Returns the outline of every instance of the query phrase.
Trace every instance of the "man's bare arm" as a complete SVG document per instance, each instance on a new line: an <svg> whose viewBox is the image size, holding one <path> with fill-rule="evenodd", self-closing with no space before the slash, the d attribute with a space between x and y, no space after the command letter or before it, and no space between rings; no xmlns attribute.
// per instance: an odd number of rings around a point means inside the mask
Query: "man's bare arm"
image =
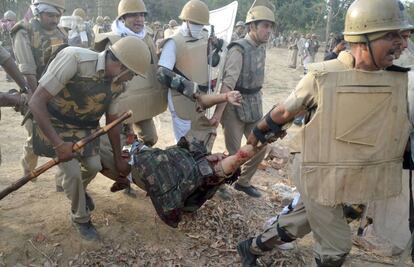
<svg viewBox="0 0 414 267"><path fill-rule="evenodd" d="M130 167L126 161L122 159L121 154L120 133L120 125L118 125L111 129L108 133L108 137L112 146L113 154L115 165L118 171L119 171L121 175L127 176L130 171ZM118 118L118 116L107 113L106 114L106 124L108 124Z"/></svg>
<svg viewBox="0 0 414 267"><path fill-rule="evenodd" d="M2 66L4 69L12 78L23 91L28 85L24 77L19 70L16 65L13 59L11 57L7 60L6 60Z"/></svg>

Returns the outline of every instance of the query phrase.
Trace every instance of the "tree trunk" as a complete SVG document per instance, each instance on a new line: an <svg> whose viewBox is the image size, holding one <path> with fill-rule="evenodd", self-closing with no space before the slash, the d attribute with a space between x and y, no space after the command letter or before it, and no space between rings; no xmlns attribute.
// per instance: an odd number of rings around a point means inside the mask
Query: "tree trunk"
<svg viewBox="0 0 414 267"><path fill-rule="evenodd" d="M327 43L329 39L329 36L331 29L332 18L333 14L332 5L333 0L329 0L327 4L328 13L327 16L326 32L325 39Z"/></svg>

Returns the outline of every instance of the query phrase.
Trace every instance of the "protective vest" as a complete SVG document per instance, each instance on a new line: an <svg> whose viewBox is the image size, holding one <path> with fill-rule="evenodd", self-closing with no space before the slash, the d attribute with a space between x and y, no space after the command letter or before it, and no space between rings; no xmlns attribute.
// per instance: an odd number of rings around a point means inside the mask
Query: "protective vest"
<svg viewBox="0 0 414 267"><path fill-rule="evenodd" d="M302 162L300 170L300 185L304 194L318 203L330 206L345 203L365 203L369 201L391 197L399 194L401 190L402 158L409 134L410 125L407 112L407 73L386 71L368 72L351 70L329 72L325 71L315 72L315 83L318 87L318 102L315 114L312 118L301 130L302 146ZM337 60L327 64L338 64Z"/></svg>
<svg viewBox="0 0 414 267"><path fill-rule="evenodd" d="M158 58L156 55L156 50L154 45L150 36L146 35L143 40L147 45L151 53L151 66L147 73L147 79L137 75L132 78L132 80L127 83L127 90L118 97L120 112L132 110L133 114L129 121L130 122L137 122L152 118L164 112L167 107L167 89L159 83L156 77L156 73L158 66ZM110 44L114 43L122 37L111 32L106 34L101 34L96 38L95 47L96 51L102 51Z"/></svg>
<svg viewBox="0 0 414 267"><path fill-rule="evenodd" d="M103 114L107 111L112 100L122 93L123 87L115 85L103 77L103 73L93 77L82 77L75 75L58 94L51 99L48 103L47 108L51 118L51 124L62 139L67 142L76 142L89 135L99 127L99 121ZM48 157L54 157L55 153L53 148L47 138L38 127L34 122L33 147L35 154ZM87 157L99 154L99 138L86 145L80 153L81 156Z"/></svg>
<svg viewBox="0 0 414 267"><path fill-rule="evenodd" d="M176 63L174 69L175 72L196 83L200 86L208 87L208 65L207 50L208 40L207 38L197 39L188 36L184 36L179 31L169 39L165 39L161 45L162 46L170 39L174 40L176 47ZM182 119L194 122L203 118L205 113L197 113L196 110L197 104L178 92L172 90L172 97L175 110L178 116Z"/></svg>
<svg viewBox="0 0 414 267"><path fill-rule="evenodd" d="M234 46L240 47L243 58L242 61L242 68L234 89L240 91L243 95L243 99L241 105L235 108L238 117L242 122L249 123L254 123L261 119L263 115L262 96L261 90L264 80L265 60L266 54L264 46L256 46L251 44L247 39L243 38L230 43L227 49L231 49Z"/></svg>
<svg viewBox="0 0 414 267"><path fill-rule="evenodd" d="M235 41L229 44L228 49L236 45L242 48L243 62L242 69L236 84L235 89L239 91L243 94L250 94L258 92L262 88L264 81L265 62L266 56L265 46L256 46L252 45L249 41L244 38Z"/></svg>
<svg viewBox="0 0 414 267"><path fill-rule="evenodd" d="M201 142L194 140L189 144L183 137L177 146L170 147L164 150L156 148L149 148L138 151L133 155L134 163L131 170L133 181L137 184L145 183L145 189L149 195L159 217L168 225L175 228L181 220L183 211L189 212L193 212L200 208L208 199L212 197L220 185L224 183L224 179L216 179L214 172L214 166L206 159L207 151Z"/></svg>
<svg viewBox="0 0 414 267"><path fill-rule="evenodd" d="M178 32L170 38L174 40L176 47L176 60L175 69L181 74L188 79L200 85L204 86L208 86L208 59L207 54L208 38L196 39L189 36L184 36L179 32Z"/></svg>
<svg viewBox="0 0 414 267"><path fill-rule="evenodd" d="M29 23L26 23L23 21L18 22L12 29L11 32L12 38L20 29L25 29L27 32L36 66L36 75L37 79L40 79L49 60L52 54L59 46L68 42L66 32L65 34L64 30L58 27L52 31L48 31L43 28L40 23L37 19L31 19Z"/></svg>

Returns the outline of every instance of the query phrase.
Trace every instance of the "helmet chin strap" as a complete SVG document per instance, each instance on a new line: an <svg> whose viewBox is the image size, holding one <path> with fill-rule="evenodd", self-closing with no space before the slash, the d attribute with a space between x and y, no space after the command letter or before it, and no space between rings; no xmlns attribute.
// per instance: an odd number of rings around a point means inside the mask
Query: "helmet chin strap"
<svg viewBox="0 0 414 267"><path fill-rule="evenodd" d="M114 77L112 81L113 83L117 83L118 81L121 77L131 71L128 69L126 69L123 71L115 77Z"/></svg>
<svg viewBox="0 0 414 267"><path fill-rule="evenodd" d="M368 50L369 50L372 62L373 62L377 69L380 69L377 64L374 57L372 49L371 43L369 39L367 34L365 34L365 37L367 42Z"/></svg>

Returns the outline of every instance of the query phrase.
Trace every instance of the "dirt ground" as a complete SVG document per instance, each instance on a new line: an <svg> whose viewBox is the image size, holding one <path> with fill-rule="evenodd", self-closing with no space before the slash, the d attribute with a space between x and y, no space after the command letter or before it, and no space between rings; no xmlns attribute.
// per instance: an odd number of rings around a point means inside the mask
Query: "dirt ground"
<svg viewBox="0 0 414 267"><path fill-rule="evenodd" d="M282 199L272 192L271 185L280 182L288 184L286 166L279 171L264 162L252 181L264 192L262 199L253 199L229 187L233 197L232 201L226 203L215 197L196 213L185 217L177 229L170 228L158 219L150 201L143 191L139 191L136 199L131 198L122 193L110 193L109 188L112 182L99 174L88 187L88 191L93 198L96 206L92 219L101 236L101 242L88 242L81 239L71 225L69 213L69 202L63 193L55 193L54 168L39 177L37 181L29 183L0 202L0 266L172 266L241 266L235 247L238 242L260 231L264 222L282 209ZM23 117L9 108L2 108L2 118L0 122L0 142L3 162L0 168L0 189L4 188L23 175L19 163L26 134L20 123ZM264 110L266 111L286 97L299 81L302 71L287 68L288 49L273 48L268 50L264 91ZM312 236L307 237L295 243L293 250L277 250L261 259L262 266L313 266L312 245ZM391 266L398 258L383 258L359 249L355 245L347 262L347 266ZM159 141L157 146L162 148L174 144L170 115L166 112L156 119L159 132ZM0 91L4 92L17 85L4 81L4 72L0 71ZM225 150L222 134L220 129L213 151L220 152ZM42 158L39 163L43 163L48 159ZM284 146L289 136L282 142Z"/></svg>

